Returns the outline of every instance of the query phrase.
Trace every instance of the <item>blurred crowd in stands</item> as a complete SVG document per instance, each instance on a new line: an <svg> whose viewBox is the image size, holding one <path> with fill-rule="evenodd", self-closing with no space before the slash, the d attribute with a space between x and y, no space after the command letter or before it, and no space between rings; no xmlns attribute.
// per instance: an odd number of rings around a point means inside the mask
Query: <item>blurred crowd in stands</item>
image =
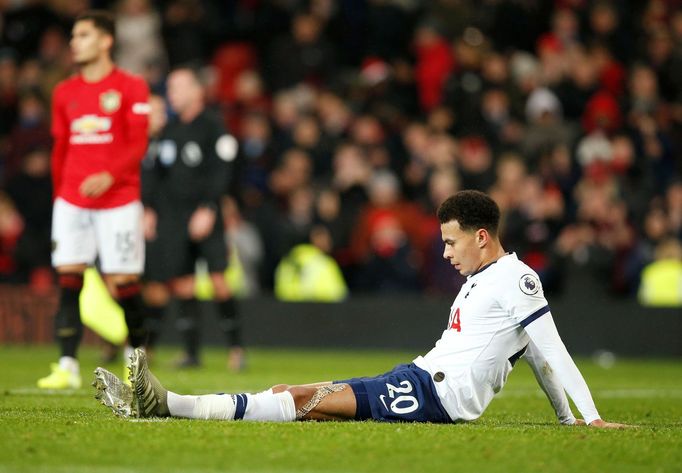
<svg viewBox="0 0 682 473"><path fill-rule="evenodd" d="M547 291L562 289L567 263L585 266L612 294L635 295L643 269L658 258L677 262L677 274L682 274L682 8L678 0L231 0L102 0L0 1L0 182L0 281L50 284L49 102L53 85L73 72L68 45L71 20L85 8L109 8L117 14L117 64L146 78L154 94L163 96L166 73L175 66L193 64L203 67L210 106L221 115L240 145L224 211L228 230L248 271L255 273L254 290L272 290L276 265L298 244L309 243L336 260L351 292L416 292L453 294L461 280L444 261L435 209L445 197L463 188L489 191L503 211L502 238L505 248L515 252L540 274Z"/></svg>

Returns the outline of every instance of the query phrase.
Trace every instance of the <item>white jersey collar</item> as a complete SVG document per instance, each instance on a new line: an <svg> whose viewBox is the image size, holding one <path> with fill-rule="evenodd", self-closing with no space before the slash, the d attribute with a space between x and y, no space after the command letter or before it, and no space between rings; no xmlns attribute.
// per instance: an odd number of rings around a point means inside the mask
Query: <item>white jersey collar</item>
<svg viewBox="0 0 682 473"><path fill-rule="evenodd" d="M515 258L513 259L518 259L515 252L506 252L505 254L496 260L487 264L480 268L475 272L468 276L467 275L467 279L468 279L478 274L479 274L488 268L502 259L508 256L512 256Z"/></svg>

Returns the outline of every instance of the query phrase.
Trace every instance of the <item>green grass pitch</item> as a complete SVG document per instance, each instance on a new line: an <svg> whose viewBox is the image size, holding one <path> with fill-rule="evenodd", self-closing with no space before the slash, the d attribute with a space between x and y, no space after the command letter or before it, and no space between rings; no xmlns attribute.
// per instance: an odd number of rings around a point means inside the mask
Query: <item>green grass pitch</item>
<svg viewBox="0 0 682 473"><path fill-rule="evenodd" d="M93 398L94 390L88 385L73 393L43 393L34 388L36 379L45 374L56 352L54 347L0 347L0 472L245 472L492 472L682 472L682 360L619 360L608 370L585 360L578 360L600 411L606 419L634 424L639 428L622 431L600 431L583 427L560 427L525 362L518 363L502 393L477 422L460 425L385 424L370 422L332 423L261 423L175 420L133 421L116 418ZM260 390L278 383L301 383L363 375L373 375L412 359L417 353L358 351L250 350L248 371L230 375L225 369L225 354L217 349L206 350L204 369L178 372L170 367L176 351L165 347L154 358L153 368L168 388L183 393L239 392ZM100 352L91 348L83 350L81 359L85 382L89 383ZM108 368L120 374L122 363Z"/></svg>

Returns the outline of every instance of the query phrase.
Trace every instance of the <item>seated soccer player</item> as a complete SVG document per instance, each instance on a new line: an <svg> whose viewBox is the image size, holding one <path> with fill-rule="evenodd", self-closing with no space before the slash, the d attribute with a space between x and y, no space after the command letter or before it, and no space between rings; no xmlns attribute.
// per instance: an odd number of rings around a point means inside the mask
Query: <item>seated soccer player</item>
<svg viewBox="0 0 682 473"><path fill-rule="evenodd" d="M562 424L587 424L597 427L620 428L624 425L602 421L584 379L560 339L536 273L511 253L505 253L498 238L499 209L492 199L478 191L461 191L446 200L438 210L445 257L467 279L453 303L446 328L432 350L409 363L379 376L294 386L279 385L258 394L215 394L195 396L180 395L167 390L148 369L144 351L137 350L131 360L132 392L113 375L100 368L96 370L97 397L119 415L143 417L167 416L200 419L282 421L305 420L364 420L448 423L474 420L482 414L493 398L503 387L516 361L525 355ZM577 420L571 412L565 392L569 393L584 420Z"/></svg>

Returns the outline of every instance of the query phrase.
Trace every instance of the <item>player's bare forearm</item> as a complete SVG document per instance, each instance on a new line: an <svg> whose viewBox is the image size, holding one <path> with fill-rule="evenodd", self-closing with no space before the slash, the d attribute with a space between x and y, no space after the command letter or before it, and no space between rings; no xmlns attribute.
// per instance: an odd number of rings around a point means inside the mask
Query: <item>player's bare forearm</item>
<svg viewBox="0 0 682 473"><path fill-rule="evenodd" d="M85 197L96 198L105 193L114 183L114 178L108 171L104 171L99 173L93 174L84 179L79 188L79 192Z"/></svg>

